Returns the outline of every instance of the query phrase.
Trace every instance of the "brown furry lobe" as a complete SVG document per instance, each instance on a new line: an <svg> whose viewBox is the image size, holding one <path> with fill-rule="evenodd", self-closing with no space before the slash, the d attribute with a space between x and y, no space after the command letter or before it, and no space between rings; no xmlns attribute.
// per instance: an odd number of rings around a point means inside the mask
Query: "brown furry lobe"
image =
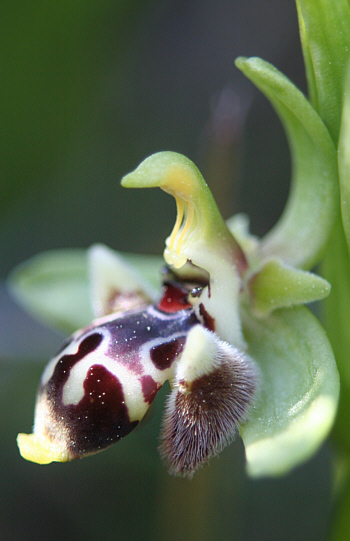
<svg viewBox="0 0 350 541"><path fill-rule="evenodd" d="M253 362L248 357L238 350L229 346L218 339L218 354L213 365L213 370L189 382L183 380L175 381L173 390L168 398L161 435L160 453L168 465L170 473L191 477L196 469L222 450L234 438L238 425L245 420L256 389L257 381L256 373Z"/></svg>

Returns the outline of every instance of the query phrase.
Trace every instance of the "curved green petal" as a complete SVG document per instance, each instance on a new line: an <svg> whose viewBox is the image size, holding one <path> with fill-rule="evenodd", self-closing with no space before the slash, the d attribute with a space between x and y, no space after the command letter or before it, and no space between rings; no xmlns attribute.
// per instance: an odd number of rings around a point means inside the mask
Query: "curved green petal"
<svg viewBox="0 0 350 541"><path fill-rule="evenodd" d="M29 312L42 322L66 333L70 333L89 324L94 317L90 300L90 287L87 251L80 249L67 249L45 252L33 257L20 265L12 272L8 280L9 289L18 302ZM162 257L127 254L122 254L127 261L136 268L145 279L152 278L152 285L159 288L160 284L159 270L163 261Z"/></svg>
<svg viewBox="0 0 350 541"><path fill-rule="evenodd" d="M286 264L307 269L311 268L318 260L331 232L339 207L337 160L335 147L327 129L318 115L302 93L282 74L274 67L258 58L238 58L236 62L237 67L263 92L270 101L284 125L291 149L293 172L291 190L285 210L274 228L261 241L261 257L275 256L280 257Z"/></svg>
<svg viewBox="0 0 350 541"><path fill-rule="evenodd" d="M276 476L284 474L311 456L327 436L332 426L336 411L339 392L339 377L331 347L323 329L318 321L307 308L300 307L292 309L282 309L261 320L254 319L250 316L244 318L245 337L248 343L248 352L256 361L261 371L261 390L248 422L240 431L246 448L247 470L251 476Z"/></svg>
<svg viewBox="0 0 350 541"><path fill-rule="evenodd" d="M303 304L310 303L327 297L330 292L330 284L322 278L312 273L284 265L279 259L271 259L254 275L249 279L249 289L252 300L252 304L255 314L263 316L279 308L283 308Z"/></svg>

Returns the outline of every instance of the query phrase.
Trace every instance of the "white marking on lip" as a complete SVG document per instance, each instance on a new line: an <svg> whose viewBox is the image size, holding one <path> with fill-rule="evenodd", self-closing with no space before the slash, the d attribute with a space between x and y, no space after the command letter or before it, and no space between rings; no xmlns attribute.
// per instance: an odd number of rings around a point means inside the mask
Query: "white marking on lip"
<svg viewBox="0 0 350 541"><path fill-rule="evenodd" d="M147 310L148 314L153 317L157 319L160 319L164 321L169 321L178 319L182 319L184 317L183 312L186 309L178 311L169 313L164 313L160 311L153 306L149 306Z"/></svg>
<svg viewBox="0 0 350 541"><path fill-rule="evenodd" d="M125 365L106 355L104 351L96 351L87 356L76 364L71 370L70 376L64 386L63 390L62 401L65 406L76 405L81 401L85 394L84 387L84 382L91 367L96 365L102 366L109 372L117 378L123 389L125 403L127 407L130 421L139 420L143 417L148 407L144 400L141 383L138 377Z"/></svg>
<svg viewBox="0 0 350 541"><path fill-rule="evenodd" d="M151 358L151 350L156 347L165 344L171 343L179 338L184 338L186 341L186 335L183 331L179 331L165 337L161 337L150 340L141 346L139 352L143 366L147 375L151 375L154 380L157 381L165 380L169 379L173 379L174 369L174 364L180 356L175 357L173 363L167 368L163 370L159 370L155 365Z"/></svg>

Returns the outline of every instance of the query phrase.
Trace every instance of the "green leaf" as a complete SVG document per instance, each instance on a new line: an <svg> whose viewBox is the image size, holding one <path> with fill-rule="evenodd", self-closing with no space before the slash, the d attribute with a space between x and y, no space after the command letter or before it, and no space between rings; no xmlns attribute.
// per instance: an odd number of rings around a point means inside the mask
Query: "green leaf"
<svg viewBox="0 0 350 541"><path fill-rule="evenodd" d="M339 391L339 378L332 351L326 335L320 324L306 307L299 307L292 309L282 309L262 320L256 320L251 317L244 318L244 328L248 346L248 352L256 361L261 371L261 390L248 422L240 431L246 448L247 470L251 476L275 476L284 474L312 455L327 436L332 425L336 411Z"/></svg>
<svg viewBox="0 0 350 541"><path fill-rule="evenodd" d="M236 61L237 67L263 92L270 101L284 125L290 146L293 170L291 189L287 204L281 217L272 230L262 239L261 250L261 257L275 256L280 257L288 265L309 269L316 264L327 241L339 209L337 161L336 150L327 129L318 115L302 93L283 75L274 67L258 58L243 59L239 57Z"/></svg>
<svg viewBox="0 0 350 541"><path fill-rule="evenodd" d="M87 252L81 249L70 249L44 252L19 265L11 274L8 281L9 288L13 295L24 308L42 322L66 333L70 333L90 323L94 317L90 301L90 289ZM160 284L159 270L163 261L162 257L152 256L145 256L130 254L122 254L130 263L136 267L145 278L152 277L152 285L159 288Z"/></svg>
<svg viewBox="0 0 350 541"><path fill-rule="evenodd" d="M335 143L338 138L343 95L343 85L346 68L349 56L350 40L350 9L348 0L296 0L298 12L301 40L305 64L311 102L325 123Z"/></svg>
<svg viewBox="0 0 350 541"><path fill-rule="evenodd" d="M303 53L307 82L308 84L309 98L317 112L318 110L318 102L317 89L311 54L308 41L308 37L304 19L302 14L298 0L296 0L296 6L298 15L299 27L300 39Z"/></svg>
<svg viewBox="0 0 350 541"><path fill-rule="evenodd" d="M339 142L338 157L341 200L341 206L343 225L349 249L350 251L350 62L347 74L342 115L341 128Z"/></svg>
<svg viewBox="0 0 350 541"><path fill-rule="evenodd" d="M277 259L273 259L268 261L249 281L249 289L251 294L254 311L257 315L263 316L279 308L308 303L327 297L330 291L330 284L325 280L317 275L287 266Z"/></svg>
<svg viewBox="0 0 350 541"><path fill-rule="evenodd" d="M349 429L350 409L350 334L349 330L350 314L350 259L347 244L340 219L324 258L322 266L323 275L332 283L332 290L331 294L324 303L325 311L325 320L327 331L337 362L342 384L342 391L340 397L339 409L333 435L337 442L350 453L350 433Z"/></svg>

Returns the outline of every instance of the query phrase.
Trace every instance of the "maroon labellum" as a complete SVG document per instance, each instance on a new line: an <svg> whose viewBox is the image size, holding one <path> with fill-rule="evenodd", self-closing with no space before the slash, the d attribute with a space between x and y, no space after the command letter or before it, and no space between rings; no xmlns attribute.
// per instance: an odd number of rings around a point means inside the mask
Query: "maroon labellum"
<svg viewBox="0 0 350 541"><path fill-rule="evenodd" d="M133 309L110 314L96 320L90 325L71 336L45 369L38 392L35 416L34 435L19 435L19 443L22 455L27 459L41 463L69 460L101 451L130 433L142 419L165 381L170 380L172 391L168 399L161 437L161 453L173 474L191 475L195 469L221 450L233 437L240 422L244 421L256 387L255 373L252 362L239 350L220 340L214 331L215 322L201 302L201 293L208 286L168 280L163 285L163 297L156 303L137 309L137 301ZM116 297L113 301L118 305L119 301ZM138 299L130 293L129 298Z"/></svg>

